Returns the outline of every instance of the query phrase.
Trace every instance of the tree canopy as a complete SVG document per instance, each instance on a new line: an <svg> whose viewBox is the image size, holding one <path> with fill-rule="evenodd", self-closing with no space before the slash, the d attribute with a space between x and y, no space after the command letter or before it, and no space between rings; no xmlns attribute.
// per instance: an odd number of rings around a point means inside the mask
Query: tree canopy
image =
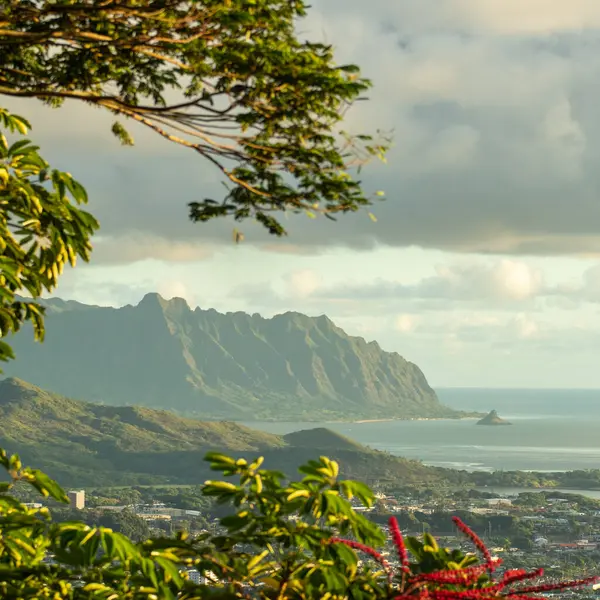
<svg viewBox="0 0 600 600"><path fill-rule="evenodd" d="M66 263L74 266L78 257L88 261L91 250L90 238L99 225L92 216L76 206L87 202L87 192L71 175L51 168L38 152L39 148L25 139L18 139L10 145L5 134L26 134L30 126L26 119L10 113L0 107L0 333L3 338L19 330L24 321L32 322L35 336L42 341L44 333L42 308L34 302L17 298L17 294L27 294L33 299L40 297L44 291L51 292L56 286ZM13 357L13 351L7 343L0 341L0 360L6 360Z"/></svg>
<svg viewBox="0 0 600 600"><path fill-rule="evenodd" d="M192 150L222 173L227 190L222 198L196 198L197 190L185 191L192 221L203 222L219 217L232 217L237 220L255 219L273 235L286 235L277 213L321 213L334 220L336 214L355 211L371 202L356 176L362 165L373 156L383 157L388 142L385 137L346 134L338 128L346 110L371 86L355 65L337 65L331 46L301 40L296 28L309 7L300 0L0 0L0 96L38 99L55 108L67 101L81 101L116 115L112 131L126 146L135 143L125 126L134 121L168 141ZM36 337L43 339L43 308L16 298L17 293L37 298L54 287L66 261L89 260L91 236L99 225L91 215L75 207L88 199L84 188L68 174L51 169L28 140L12 137L29 133L29 121L0 108L0 334L2 338L18 330L23 322L32 321ZM12 358L12 350L4 341L0 346L0 361ZM244 236L235 231L236 242Z"/></svg>
<svg viewBox="0 0 600 600"><path fill-rule="evenodd" d="M169 141L190 148L219 169L229 185L224 199L199 198L190 202L190 218L196 222L229 215L238 220L254 218L276 236L286 234L275 213L282 211L321 213L333 218L334 214L355 211L371 202L350 172L372 156L382 157L387 145L386 137L350 136L337 129L347 108L371 86L355 65L336 65L331 45L301 41L297 30L309 6L302 0L0 0L0 94L22 98L33 96L57 107L69 98L107 109L117 117L112 130L125 145L134 143L124 124L134 120Z"/></svg>
<svg viewBox="0 0 600 600"><path fill-rule="evenodd" d="M182 532L174 537L154 537L134 544L128 537L101 525L95 526L76 521L53 522L46 508L27 507L10 494L13 483L21 480L58 501L67 501L63 490L41 472L22 466L19 459L0 450L0 464L8 471L11 481L0 486L0 596L7 600L51 599L56 600L134 600L255 599L274 600L387 600L393 598L405 600L519 600L536 599L535 593L592 585L598 578L562 583L530 583L544 574L542 570L507 569L500 575L495 574L501 561L492 557L482 540L457 517L454 524L472 543L480 557L459 549L441 548L432 535L425 533L422 540L403 536L394 517L390 519L391 551L389 560L376 548L384 546L385 535L377 526L352 508L351 499L372 507L375 495L362 483L338 479L339 465L324 457L301 466L301 479L289 480L280 473L262 468L262 458L251 462L212 452L207 459L222 478L205 482L202 494L229 508L229 514L221 519L221 531L192 537ZM193 569L204 579L193 581L188 570Z"/></svg>

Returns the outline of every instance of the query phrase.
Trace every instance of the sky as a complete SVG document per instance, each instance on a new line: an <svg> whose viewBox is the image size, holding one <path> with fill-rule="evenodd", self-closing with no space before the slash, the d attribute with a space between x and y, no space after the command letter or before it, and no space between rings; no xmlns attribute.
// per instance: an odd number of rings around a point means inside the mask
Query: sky
<svg viewBox="0 0 600 600"><path fill-rule="evenodd" d="M315 0L299 30L304 37L333 44L340 63L356 62L375 85L366 101L349 111L345 128L354 133L394 130L394 144L386 163L367 168L363 179L366 191L385 190L386 200L373 207L377 223L361 212L334 222L296 218L289 220L290 235L284 240L270 239L251 223L244 224L245 243L233 245L230 222L191 225L187 220L187 203L221 191L219 173L193 154L132 127L137 146L123 149L110 133L111 115L75 103L54 111L34 101L0 101L33 121L33 136L52 165L69 171L86 186L91 197L90 209L102 222L91 263L66 272L55 295L92 304L118 306L137 303L148 291L186 299L190 306L270 315L292 310L314 315L326 314L350 334L361 336L420 365L431 384L438 387L600 388L597 354L600 344L600 8L599 0L377 0Z"/></svg>

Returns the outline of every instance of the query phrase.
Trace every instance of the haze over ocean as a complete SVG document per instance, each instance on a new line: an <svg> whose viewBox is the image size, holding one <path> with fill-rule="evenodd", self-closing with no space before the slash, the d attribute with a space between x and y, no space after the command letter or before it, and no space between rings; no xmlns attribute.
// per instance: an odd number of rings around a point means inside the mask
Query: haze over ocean
<svg viewBox="0 0 600 600"><path fill-rule="evenodd" d="M528 390L455 388L437 390L440 401L456 409L485 412L496 409L501 417L513 423L510 427L477 427L474 420L403 421L360 423L250 423L252 427L275 433L285 433L318 426L325 426L348 436L361 443L405 457L419 459L430 465L472 470L523 470L552 471L600 468L600 390Z"/></svg>

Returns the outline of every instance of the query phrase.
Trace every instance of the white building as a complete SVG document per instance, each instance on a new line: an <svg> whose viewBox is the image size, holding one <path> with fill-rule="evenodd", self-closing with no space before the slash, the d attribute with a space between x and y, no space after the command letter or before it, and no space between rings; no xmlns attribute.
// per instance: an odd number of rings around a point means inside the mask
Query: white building
<svg viewBox="0 0 600 600"><path fill-rule="evenodd" d="M79 509L80 510L85 508L85 493L84 489L79 491L69 491L68 496L71 508Z"/></svg>

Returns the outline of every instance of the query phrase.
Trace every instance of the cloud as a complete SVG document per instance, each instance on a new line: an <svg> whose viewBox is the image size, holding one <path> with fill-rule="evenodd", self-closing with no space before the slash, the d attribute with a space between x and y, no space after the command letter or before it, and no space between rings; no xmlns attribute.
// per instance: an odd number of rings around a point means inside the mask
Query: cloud
<svg viewBox="0 0 600 600"><path fill-rule="evenodd" d="M195 306L196 302L196 297L190 290L189 286L184 283L183 281L175 279L168 279L160 282L156 291L164 298L168 300L175 298L183 298L191 306Z"/></svg>
<svg viewBox="0 0 600 600"><path fill-rule="evenodd" d="M523 262L505 259L494 263L476 263L472 262L437 266L435 275L424 278L413 284L405 284L400 281L381 280L371 284L350 284L333 288L325 288L315 293L318 297L331 300L351 299L362 302L388 302L396 300L401 301L405 299L431 301L430 306L444 308L439 303L453 302L493 304L497 306L506 305L512 308L519 303L528 302L544 291L544 281L542 272Z"/></svg>
<svg viewBox="0 0 600 600"><path fill-rule="evenodd" d="M580 307L582 303L590 303L595 304L600 303L600 263L587 269L583 274L581 281L573 281L560 283L549 290L549 295L566 303L564 306L568 306L570 302L572 307Z"/></svg>
<svg viewBox="0 0 600 600"><path fill-rule="evenodd" d="M93 248L93 264L110 264L114 265L134 263L149 259L179 263L194 262L213 257L214 247L200 242L170 241L156 235L151 235L138 232L132 232L128 234L112 237L99 236L94 239Z"/></svg>
<svg viewBox="0 0 600 600"><path fill-rule="evenodd" d="M386 0L373 0L369 5L369 13L385 18L388 28L402 28L422 34L430 32L449 31L469 33L477 33L545 35L552 33L600 28L600 9L595 0L575 0L567 3L560 0L529 0L525 3L518 0L437 0L434 8L417 0L397 0L391 3ZM322 1L316 4L330 17L336 14L338 6L334 3ZM354 14L365 6L358 0L347 0L346 5L349 11Z"/></svg>
<svg viewBox="0 0 600 600"><path fill-rule="evenodd" d="M414 331L418 326L420 320L418 316L410 314L401 314L396 317L393 321L393 326L394 330L403 333L408 333Z"/></svg>
<svg viewBox="0 0 600 600"><path fill-rule="evenodd" d="M578 292L587 299L596 302L600 302L600 264L589 269L584 273L583 282L579 290L576 287L575 292Z"/></svg>
<svg viewBox="0 0 600 600"><path fill-rule="evenodd" d="M488 344L499 346L509 345L537 339L544 334L546 328L539 320L526 313L519 313L515 315L482 314L463 314L455 321L450 320L446 328L452 332L457 340L462 343Z"/></svg>
<svg viewBox="0 0 600 600"><path fill-rule="evenodd" d="M518 259L480 257L476 259L460 258L450 262L430 265L431 273L419 276L422 270L407 272L404 277L399 262L397 277L376 277L365 270L364 265L338 273L310 268L296 269L269 279L255 279L251 282L235 284L225 294L226 302L235 302L238 309L258 310L270 314L280 311L295 310L314 315L324 313L336 318L383 318L388 320L386 328L397 333L427 333L427 323L431 323L433 313L448 314L466 314L476 320L483 314L486 326L505 322L506 316L535 315L555 320L562 327L585 328L588 321L596 315L600 318L600 261L586 269L573 270L574 263L559 264L548 262L542 264L561 268L550 279L538 264ZM537 329L519 317L513 329L522 331L524 337L533 336Z"/></svg>
<svg viewBox="0 0 600 600"><path fill-rule="evenodd" d="M395 129L395 145L388 158L388 166L374 165L363 172L365 191L385 190L388 200L373 207L379 222L373 224L364 213L341 217L337 223L293 217L285 220L292 235L286 240L273 240L254 224L243 224L246 243L279 252L312 254L332 245L368 249L378 245L433 248L463 252L535 255L600 254L598 197L600 188L600 119L595 100L600 93L600 4L594 0L437 0L434 10L423 0L373 0L367 12L359 0L318 0L301 26L307 37L333 43L341 62L356 61L375 84L370 100L349 111L347 128L360 133L378 128ZM134 127L138 147L123 150L109 134L111 116L78 104L52 112L38 104L18 102L19 110L34 119L34 136L58 165L68 170L87 184L92 198L91 209L100 217L103 235L115 240L114 248L123 247L124 260L136 260L142 254L152 255L154 246L163 248L162 254L170 260L166 245L190 248L198 244L231 243L232 222L191 225L187 219L187 202L207 197L223 197L220 175L197 156ZM139 232L158 241L135 252L126 247L130 233ZM115 260L116 250L104 260Z"/></svg>
<svg viewBox="0 0 600 600"><path fill-rule="evenodd" d="M376 169L377 186L387 191L388 201L374 208L379 222L370 226L362 216L352 217L342 225L305 231L311 242L346 243L357 247L378 243L400 246L414 245L470 252L541 254L598 253L600 244L594 233L599 225L596 200L599 181L596 166L600 158L599 116L586 97L597 96L600 67L595 34L567 35L556 38L461 35L447 28L418 32L398 17L396 28L386 34L377 31L378 23L348 11L337 25L344 30L349 19L363 19L362 29L357 25L349 30L361 32L362 39L349 53L351 59L362 63L375 82L372 103L364 104L352 118L357 128L371 123L395 125L397 143L389 158L390 169ZM422 3L414 8L415 12L439 14Z"/></svg>
<svg viewBox="0 0 600 600"><path fill-rule="evenodd" d="M154 283L150 279L133 282L129 281L96 280L88 275L93 268L84 268L78 267L76 271L71 270L65 271L55 292L51 294L44 294L49 297L59 297L65 300L74 300L86 304L102 306L124 306L128 304L137 305L143 296L147 293L156 290Z"/></svg>
<svg viewBox="0 0 600 600"><path fill-rule="evenodd" d="M322 279L316 272L310 269L302 269L304 270L294 271L285 277L286 295L296 298L307 298L313 295L322 285Z"/></svg>

